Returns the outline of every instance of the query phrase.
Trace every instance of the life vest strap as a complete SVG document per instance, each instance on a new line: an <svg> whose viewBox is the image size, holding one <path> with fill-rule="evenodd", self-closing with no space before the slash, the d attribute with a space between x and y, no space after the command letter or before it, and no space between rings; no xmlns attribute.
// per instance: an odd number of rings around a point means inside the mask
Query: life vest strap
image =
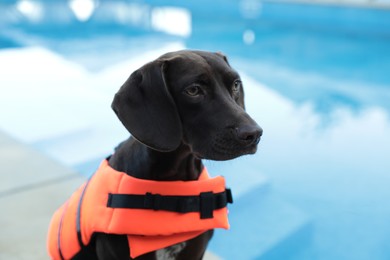
<svg viewBox="0 0 390 260"><path fill-rule="evenodd" d="M230 189L225 189L225 191L219 193L207 192L203 192L196 196L178 196L154 194L148 192L144 195L128 194L115 194L109 193L108 198L107 207L114 208L141 209L158 210L162 210L181 213L200 212L200 218L202 219L213 218L213 210L224 208L229 203L233 203L232 193Z"/></svg>

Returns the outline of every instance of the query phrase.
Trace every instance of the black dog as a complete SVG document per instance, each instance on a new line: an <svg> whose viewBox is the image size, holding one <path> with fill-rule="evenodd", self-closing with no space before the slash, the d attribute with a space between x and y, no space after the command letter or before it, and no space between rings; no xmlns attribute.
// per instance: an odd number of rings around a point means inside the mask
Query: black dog
<svg viewBox="0 0 390 260"><path fill-rule="evenodd" d="M263 131L245 111L243 87L238 73L231 68L225 56L221 54L199 51L180 51L166 54L156 60L145 65L133 73L115 96L112 107L123 124L132 135L129 139L120 144L108 162L111 167L137 178L162 181L181 180L185 181L197 179L203 167L201 159L228 160L242 155L255 153ZM94 235L94 242L75 258L82 259L92 258L103 259L129 259L129 247L125 235L115 235L99 233ZM211 230L180 245L176 245L140 256L136 259L202 259L213 231Z"/></svg>

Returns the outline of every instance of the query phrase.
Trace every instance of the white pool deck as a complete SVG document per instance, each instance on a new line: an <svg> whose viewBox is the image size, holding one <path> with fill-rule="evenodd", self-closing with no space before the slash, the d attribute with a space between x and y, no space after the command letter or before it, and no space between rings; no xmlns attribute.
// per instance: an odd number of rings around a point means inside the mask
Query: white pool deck
<svg viewBox="0 0 390 260"><path fill-rule="evenodd" d="M4 133L0 132L0 172L1 176L0 191L0 203L1 207L0 222L1 227L0 246L0 259L48 259L46 251L46 235L47 229L51 216L57 207L63 203L72 191L83 182L83 178L77 173L57 163L38 152L25 145L21 144Z"/></svg>

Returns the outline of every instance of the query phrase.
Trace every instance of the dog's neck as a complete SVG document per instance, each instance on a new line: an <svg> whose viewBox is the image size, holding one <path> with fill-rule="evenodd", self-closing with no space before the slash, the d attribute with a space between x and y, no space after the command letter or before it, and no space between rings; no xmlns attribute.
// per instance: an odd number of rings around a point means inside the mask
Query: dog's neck
<svg viewBox="0 0 390 260"><path fill-rule="evenodd" d="M185 181L198 179L200 173L203 167L201 160L195 157L189 146L182 144L175 150L171 152L160 152L152 149L144 145L132 137L130 137L127 141L123 142L116 150L114 155L111 156L109 163L115 170L124 172L134 177L142 179L166 181L181 180Z"/></svg>

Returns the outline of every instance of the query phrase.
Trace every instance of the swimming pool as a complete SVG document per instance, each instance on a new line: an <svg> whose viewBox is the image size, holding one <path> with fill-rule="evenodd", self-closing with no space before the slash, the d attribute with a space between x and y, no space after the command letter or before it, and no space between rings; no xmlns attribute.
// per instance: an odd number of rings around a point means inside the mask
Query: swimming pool
<svg viewBox="0 0 390 260"><path fill-rule="evenodd" d="M16 16L9 22L2 13L0 63L2 74L0 85L4 94L0 97L1 111L1 129L87 175L95 169L99 161L120 141L128 136L109 108L112 96L133 69L167 51L183 48L209 49L226 53L232 65L241 72L245 86L247 110L265 130L258 154L229 162L206 162L210 172L225 175L235 194L236 201L230 209L232 231L217 231L208 249L225 259L388 259L390 236L390 173L390 101L390 10L382 9L327 5L314 5L269 1L220 1L211 2L200 1L184 3L170 0L170 7L176 6L177 18L190 23L190 27L168 34L150 23L153 10L166 11L166 4L156 0L149 3L116 1L114 6L102 1L88 21L78 20L57 3L43 5L42 10L49 10L51 15L41 17L40 23ZM116 8L137 13L137 19L113 19ZM0 10L9 10L14 3L10 3Z"/></svg>

